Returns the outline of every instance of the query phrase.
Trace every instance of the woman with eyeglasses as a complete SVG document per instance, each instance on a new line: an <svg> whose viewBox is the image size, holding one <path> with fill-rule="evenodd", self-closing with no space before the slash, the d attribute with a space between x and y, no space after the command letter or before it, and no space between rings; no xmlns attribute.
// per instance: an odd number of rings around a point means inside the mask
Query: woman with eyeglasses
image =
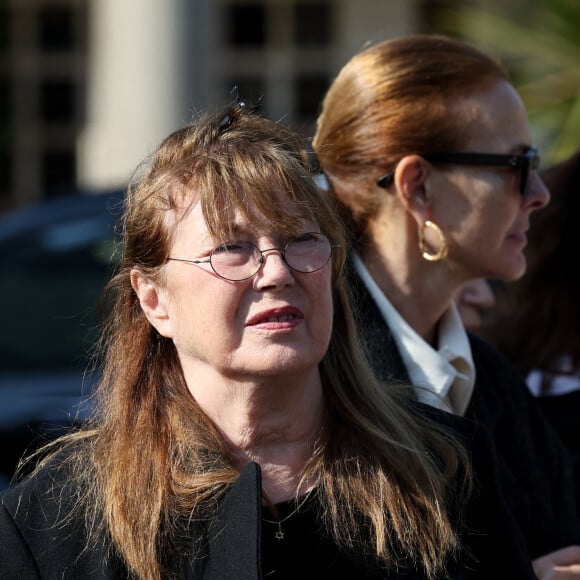
<svg viewBox="0 0 580 580"><path fill-rule="evenodd" d="M97 393L95 417L86 427L62 439L32 474L3 495L0 513L0 578L60 578L252 580L257 579L488 579L499 567L514 579L535 577L497 483L495 459L486 432L414 402L411 387L381 388L358 345L343 268L347 251L343 226L332 206L322 197L304 157L304 143L280 125L255 116L240 104L218 115L203 116L165 140L127 192L122 225L124 240L121 265L110 283L112 306L102 341L103 378ZM478 474L478 488L471 488L471 472Z"/></svg>
<svg viewBox="0 0 580 580"><path fill-rule="evenodd" d="M352 287L357 307L358 327L374 369L382 380L412 381L419 400L459 416L470 417L489 430L502 459L504 493L522 529L530 555L546 579L557 564L580 563L580 537L569 465L560 440L548 425L514 367L482 341L465 331L453 300L465 282L479 278L514 280L522 276L527 265L523 254L531 215L549 203L549 193L536 171L540 160L533 144L525 107L501 64L465 43L438 35L413 35L374 44L353 57L341 70L326 93L312 144L326 180L353 232L355 250L352 254Z"/></svg>

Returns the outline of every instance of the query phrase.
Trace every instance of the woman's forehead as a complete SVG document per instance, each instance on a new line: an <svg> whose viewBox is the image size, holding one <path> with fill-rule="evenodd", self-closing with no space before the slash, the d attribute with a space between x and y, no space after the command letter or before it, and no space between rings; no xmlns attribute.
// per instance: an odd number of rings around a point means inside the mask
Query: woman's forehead
<svg viewBox="0 0 580 580"><path fill-rule="evenodd" d="M265 235L283 235L303 233L306 227L309 231L318 230L318 224L312 212L303 204L296 203L290 200L279 199L273 202L276 211L264 213L257 208L256 204L249 200L243 205L230 205L220 209L216 221L216 212L212 211L207 215L202 201L198 200L185 207L178 208L174 222L175 232L178 236L186 228L194 235L219 239L249 233L256 236Z"/></svg>
<svg viewBox="0 0 580 580"><path fill-rule="evenodd" d="M520 97L511 84L506 81L499 81L492 86L475 93L455 102L452 112L462 117L464 130L463 137L464 144L472 148L493 147L502 148L501 152L509 152L523 144L530 144L530 129L526 110Z"/></svg>

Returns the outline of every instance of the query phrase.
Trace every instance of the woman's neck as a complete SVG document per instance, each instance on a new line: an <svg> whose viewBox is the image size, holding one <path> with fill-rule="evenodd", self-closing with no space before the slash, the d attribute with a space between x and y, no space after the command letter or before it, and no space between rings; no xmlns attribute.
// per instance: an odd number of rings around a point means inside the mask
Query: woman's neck
<svg viewBox="0 0 580 580"><path fill-rule="evenodd" d="M255 462L260 465L262 473L262 486L270 499L276 503L287 500L299 493L305 493L315 482L308 482L299 489L305 466L312 457L316 447L320 442L323 420L322 401L315 402L309 397L312 404L290 404L283 409L261 414L260 418L248 416L245 421L236 421L235 429L231 429L224 435L234 461L240 468L250 462Z"/></svg>
<svg viewBox="0 0 580 580"><path fill-rule="evenodd" d="M196 372L196 388L190 389L198 403L220 431L235 463L240 469L250 462L256 462L261 466L263 487L274 502L284 501L307 489L297 489L305 464L309 461L320 438L324 417L322 387L318 371L307 376L240 381L225 380L221 376L221 385L215 385L218 378L211 372L207 373L206 380L200 380L200 371ZM214 382L210 384L210 376Z"/></svg>
<svg viewBox="0 0 580 580"><path fill-rule="evenodd" d="M395 250L387 249L393 247L386 242L378 243L371 241L360 249L360 257L379 288L402 317L422 338L436 347L437 326L442 316L450 306L457 290L452 282L448 270L441 265L430 263L422 259L416 247L407 248L399 243Z"/></svg>

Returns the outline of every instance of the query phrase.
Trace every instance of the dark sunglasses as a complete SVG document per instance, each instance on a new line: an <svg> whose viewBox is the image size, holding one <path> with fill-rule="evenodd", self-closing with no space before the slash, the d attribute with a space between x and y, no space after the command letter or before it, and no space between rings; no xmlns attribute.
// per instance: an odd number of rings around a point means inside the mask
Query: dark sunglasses
<svg viewBox="0 0 580 580"><path fill-rule="evenodd" d="M446 152L421 155L424 159L432 163L446 163L464 165L489 166L503 166L516 168L520 170L520 180L519 189L521 194L525 195L532 172L539 167L540 158L536 147L531 147L523 153L515 155L486 153L464 152ZM378 178L377 185L380 187L385 188L389 186L392 181L394 176L394 172L390 172Z"/></svg>

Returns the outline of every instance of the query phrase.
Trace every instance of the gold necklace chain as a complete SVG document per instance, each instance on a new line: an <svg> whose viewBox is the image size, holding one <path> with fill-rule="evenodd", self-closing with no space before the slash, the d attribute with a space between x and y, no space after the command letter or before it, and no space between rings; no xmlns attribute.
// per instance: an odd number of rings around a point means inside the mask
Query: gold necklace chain
<svg viewBox="0 0 580 580"><path fill-rule="evenodd" d="M291 513L280 519L278 510L265 491L261 491L269 510L275 517L275 520L269 520L265 518L262 518L263 521L277 526L277 530L274 535L275 539L279 541L284 540L285 535L281 525L288 520L298 512L305 504L308 500L310 495L310 491L303 495L303 499Z"/></svg>

